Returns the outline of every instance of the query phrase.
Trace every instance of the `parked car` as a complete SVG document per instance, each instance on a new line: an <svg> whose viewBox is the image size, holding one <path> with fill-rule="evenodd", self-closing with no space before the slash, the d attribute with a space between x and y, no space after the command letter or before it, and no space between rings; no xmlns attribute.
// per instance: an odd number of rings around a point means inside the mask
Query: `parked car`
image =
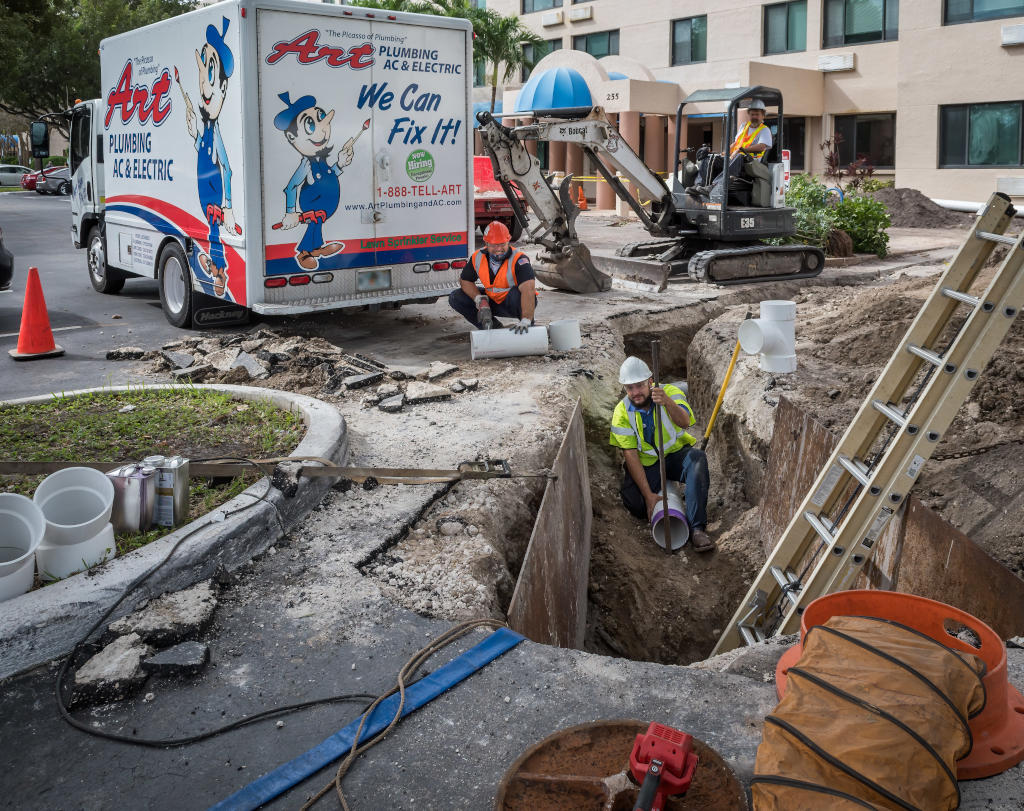
<svg viewBox="0 0 1024 811"><path fill-rule="evenodd" d="M33 171L28 167L17 165L0 165L0 187L18 186L22 176Z"/></svg>
<svg viewBox="0 0 1024 811"><path fill-rule="evenodd" d="M0 293L11 292L13 275L14 261L13 254L4 246L2 229L0 229Z"/></svg>
<svg viewBox="0 0 1024 811"><path fill-rule="evenodd" d="M37 193L44 194L54 194L69 195L71 191L70 172L68 167L64 166L51 173L42 175L37 181L36 186Z"/></svg>
<svg viewBox="0 0 1024 811"><path fill-rule="evenodd" d="M40 176L51 174L64 167L55 165L49 166L42 170L36 170L22 176L20 182L22 188L26 190L35 190Z"/></svg>

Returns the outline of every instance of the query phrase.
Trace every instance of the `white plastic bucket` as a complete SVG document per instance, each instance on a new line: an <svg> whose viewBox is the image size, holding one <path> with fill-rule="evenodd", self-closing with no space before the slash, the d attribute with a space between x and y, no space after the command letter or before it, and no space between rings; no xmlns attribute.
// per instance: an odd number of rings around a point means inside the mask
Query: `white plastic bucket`
<svg viewBox="0 0 1024 811"><path fill-rule="evenodd" d="M582 343L579 325L579 321L574 319L565 319L552 322L548 326L548 333L550 342L553 349L560 352L567 351L581 347Z"/></svg>
<svg viewBox="0 0 1024 811"><path fill-rule="evenodd" d="M471 355L472 360L482 359L545 354L548 350L548 327L540 326L529 327L526 333L518 334L508 328L485 330L477 330L470 333Z"/></svg>
<svg viewBox="0 0 1024 811"><path fill-rule="evenodd" d="M47 543L41 544L36 551L36 560L40 578L44 580L52 580L61 579L92 566L106 561L114 557L116 551L113 527L109 521L95 536L74 544L51 545Z"/></svg>
<svg viewBox="0 0 1024 811"><path fill-rule="evenodd" d="M27 497L11 493L0 493L0 601L11 599L28 591L32 584L34 571L35 553L45 533L45 519L39 508Z"/></svg>
<svg viewBox="0 0 1024 811"><path fill-rule="evenodd" d="M671 550L675 551L682 548L689 539L690 531L683 507L683 503L679 495L669 488L668 495L669 523L671 538ZM651 530L654 541L662 548L666 548L664 521L664 502L659 492L658 501L651 518Z"/></svg>
<svg viewBox="0 0 1024 811"><path fill-rule="evenodd" d="M45 543L49 546L78 543L95 537L110 520L114 497L114 486L105 474L97 470L83 467L69 467L51 474L36 489L33 500L42 511L46 519Z"/></svg>

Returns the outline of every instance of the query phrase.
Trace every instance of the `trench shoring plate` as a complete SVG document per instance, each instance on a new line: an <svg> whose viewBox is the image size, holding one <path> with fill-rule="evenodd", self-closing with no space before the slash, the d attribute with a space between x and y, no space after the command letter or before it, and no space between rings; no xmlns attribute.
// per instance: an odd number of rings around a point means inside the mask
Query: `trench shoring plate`
<svg viewBox="0 0 1024 811"><path fill-rule="evenodd" d="M526 750L509 769L499 786L495 808L499 811L552 811L570 808L582 811L632 811L640 788L628 778L630 754L637 734L645 734L650 723L632 720L611 720L578 725L557 732ZM693 811L711 809L718 811L745 811L748 807L744 790L735 775L719 754L695 737L692 744L698 757L698 766L690 789L685 796L669 799L665 811Z"/></svg>

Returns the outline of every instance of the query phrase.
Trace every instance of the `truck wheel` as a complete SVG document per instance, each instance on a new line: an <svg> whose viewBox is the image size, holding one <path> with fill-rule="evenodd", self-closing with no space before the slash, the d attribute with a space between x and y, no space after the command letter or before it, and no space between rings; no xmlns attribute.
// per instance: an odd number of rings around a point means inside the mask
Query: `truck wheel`
<svg viewBox="0 0 1024 811"><path fill-rule="evenodd" d="M60 195L66 196L70 195L71 191L71 185L69 181L65 181L60 184L58 191Z"/></svg>
<svg viewBox="0 0 1024 811"><path fill-rule="evenodd" d="M191 271L184 252L177 242L172 241L161 251L158 263L158 277L161 306L169 323L178 328L191 327L193 304Z"/></svg>
<svg viewBox="0 0 1024 811"><path fill-rule="evenodd" d="M519 240L523 232L523 227L517 217L513 217L509 227L512 242L515 242Z"/></svg>
<svg viewBox="0 0 1024 811"><path fill-rule="evenodd" d="M118 271L110 269L107 265L106 260L105 243L99 226L95 225L90 229L87 241L87 262L90 280L93 287L97 292L108 294L115 294L121 291L125 282L125 276Z"/></svg>

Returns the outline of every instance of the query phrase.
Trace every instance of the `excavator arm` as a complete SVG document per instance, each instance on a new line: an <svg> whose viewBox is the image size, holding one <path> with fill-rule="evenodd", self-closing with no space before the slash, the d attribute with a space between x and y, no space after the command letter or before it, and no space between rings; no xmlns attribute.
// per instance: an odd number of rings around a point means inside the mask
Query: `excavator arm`
<svg viewBox="0 0 1024 811"><path fill-rule="evenodd" d="M525 142L531 140L577 144L587 154L618 196L630 205L648 230L656 236L672 237L675 232L672 223L675 209L670 192L662 179L645 165L606 118L602 108L594 106L584 118L544 120L511 129L502 125L486 110L477 115L484 147L492 162L495 177L501 184L516 211L516 215L532 240L547 249L539 257L549 268L536 268L539 280L551 286L583 293L597 292L611 288L611 278L595 268L587 247L580 242L574 226L580 210L571 197L571 174L564 178L556 193L541 170L539 160L527 150ZM632 181L650 201L658 201L649 210L635 199L617 177L616 171ZM535 229L529 231L526 215L512 189L512 183L521 192L540 221ZM598 156L615 168L611 172Z"/></svg>

